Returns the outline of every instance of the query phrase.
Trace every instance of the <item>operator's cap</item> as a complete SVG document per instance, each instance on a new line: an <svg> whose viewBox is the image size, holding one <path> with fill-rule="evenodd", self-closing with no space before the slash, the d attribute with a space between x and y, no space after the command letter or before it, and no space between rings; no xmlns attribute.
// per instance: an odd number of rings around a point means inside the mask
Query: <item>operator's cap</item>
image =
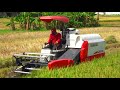
<svg viewBox="0 0 120 90"><path fill-rule="evenodd" d="M56 32L56 28L54 28L50 30L52 31L50 32Z"/></svg>

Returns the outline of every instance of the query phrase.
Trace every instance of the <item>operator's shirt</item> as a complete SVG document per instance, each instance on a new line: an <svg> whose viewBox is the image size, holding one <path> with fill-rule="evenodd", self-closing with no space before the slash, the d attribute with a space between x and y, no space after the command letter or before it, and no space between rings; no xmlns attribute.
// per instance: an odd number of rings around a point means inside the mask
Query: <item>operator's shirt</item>
<svg viewBox="0 0 120 90"><path fill-rule="evenodd" d="M61 34L59 33L55 34L57 35L50 34L48 42L50 45L50 43L55 44L56 40L57 41L59 45L61 41Z"/></svg>

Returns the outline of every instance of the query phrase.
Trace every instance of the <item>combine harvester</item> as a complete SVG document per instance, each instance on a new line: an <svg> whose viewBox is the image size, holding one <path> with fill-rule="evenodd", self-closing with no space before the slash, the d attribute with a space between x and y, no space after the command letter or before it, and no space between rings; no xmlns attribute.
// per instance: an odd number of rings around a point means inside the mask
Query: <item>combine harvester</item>
<svg viewBox="0 0 120 90"><path fill-rule="evenodd" d="M61 31L62 39L61 37L62 43L62 48L58 50L52 50L49 48L43 47L40 53L34 53L26 52L18 54L14 54L13 57L14 57L16 61L17 67L14 72L19 73L30 74L32 70L39 70L41 67L48 66L49 69L59 68L64 67L73 66L71 65L82 63L80 62L85 62L89 60L91 61L92 60L95 58L99 58L105 56L105 40L98 34L81 34L80 36L79 30L78 30L74 28L65 28L65 23L69 22L69 19L67 17L61 16L41 16L40 19L41 20L45 22L46 22L50 23L51 21L56 20L61 21L63 24L63 26L60 31Z"/></svg>

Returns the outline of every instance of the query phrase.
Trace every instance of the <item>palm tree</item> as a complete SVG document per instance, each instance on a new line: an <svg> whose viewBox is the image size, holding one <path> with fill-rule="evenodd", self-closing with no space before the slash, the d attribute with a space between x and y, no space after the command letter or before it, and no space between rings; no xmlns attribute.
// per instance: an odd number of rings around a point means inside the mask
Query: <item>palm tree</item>
<svg viewBox="0 0 120 90"><path fill-rule="evenodd" d="M10 19L11 25L11 29L13 30L17 29L15 28L14 17L11 17L11 21Z"/></svg>
<svg viewBox="0 0 120 90"><path fill-rule="evenodd" d="M99 20L99 11L97 14L97 20Z"/></svg>
<svg viewBox="0 0 120 90"><path fill-rule="evenodd" d="M27 19L26 30L29 30L30 28L30 16L28 14Z"/></svg>
<svg viewBox="0 0 120 90"><path fill-rule="evenodd" d="M104 15L106 15L106 12L103 12Z"/></svg>

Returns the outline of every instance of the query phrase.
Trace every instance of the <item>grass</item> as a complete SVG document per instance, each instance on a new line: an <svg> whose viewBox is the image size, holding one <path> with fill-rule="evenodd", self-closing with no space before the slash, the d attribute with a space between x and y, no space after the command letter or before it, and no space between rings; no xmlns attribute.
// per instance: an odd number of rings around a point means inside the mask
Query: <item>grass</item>
<svg viewBox="0 0 120 90"><path fill-rule="evenodd" d="M107 21L107 22L111 21L115 22L116 21L120 21L120 15L113 15L109 16L111 15L107 15L103 16L105 15L100 15L100 16L99 20L102 21Z"/></svg>
<svg viewBox="0 0 120 90"><path fill-rule="evenodd" d="M120 30L120 26L116 27L116 25L120 25L119 23L120 17L116 16L112 17L106 17L106 16L100 18L100 23L103 23L104 27L98 27L84 28L80 28L80 34L89 34L96 33L100 34L105 40L108 37L112 35L114 35L118 42L119 43L111 44L107 44L107 48L106 46L108 56L105 57L98 60L94 60L93 62L84 63L73 67L59 70L52 71L48 71L47 68L40 70L42 71L36 72L32 72L34 73L30 76L24 76L27 77L34 77L32 76L39 77L51 77L49 78L56 77L95 77L120 77L119 75L119 71L117 71L119 67L119 65L114 64L115 63L119 62L119 58L120 58L118 54L120 50L120 35L119 37ZM9 70L10 72L10 67L14 65L14 61L12 59L12 55L16 53L27 52L40 52L42 44L48 40L49 35L50 31L44 31L43 33L43 30L39 31L29 31L31 32L23 31L13 31L6 29L9 27L3 26L3 23L0 27L3 30L0 30L0 70L0 77L7 77L8 74L7 73ZM2 18L4 19L0 19L0 23L4 22L4 23L8 22L9 19L8 19ZM108 20L108 21L112 20L111 23L110 23L104 20ZM101 67L104 66L104 63L106 63L106 67ZM113 65L114 66L109 66L109 64L112 64L113 62ZM116 71L116 75L114 76L114 75ZM3 74L3 72L6 72L6 73ZM92 72L96 70L96 72ZM110 73L113 72L113 74ZM105 24L106 22L106 26ZM112 24L112 28L111 26Z"/></svg>
<svg viewBox="0 0 120 90"><path fill-rule="evenodd" d="M30 31L22 30L18 29L14 31L12 30L7 29L1 30L0 31L0 35L7 34L15 34L19 33L32 32L39 32L37 33L42 32L49 31L47 30L42 28L39 30L28 30Z"/></svg>
<svg viewBox="0 0 120 90"><path fill-rule="evenodd" d="M100 25L103 27L120 27L120 21L115 22L109 21L111 22L100 22Z"/></svg>
<svg viewBox="0 0 120 90"><path fill-rule="evenodd" d="M99 22L102 27L120 27L120 15L111 15L113 16L108 15L102 16L104 15L101 16L100 14Z"/></svg>
<svg viewBox="0 0 120 90"><path fill-rule="evenodd" d="M22 30L17 30L15 31L11 30L7 29L9 30L6 29L4 30L0 30L0 35L7 34L11 34L9 33L14 34L23 32L27 32L28 31Z"/></svg>
<svg viewBox="0 0 120 90"><path fill-rule="evenodd" d="M10 22L10 19L8 18L0 18L0 30L3 29L9 29L9 26L6 26L6 23Z"/></svg>
<svg viewBox="0 0 120 90"><path fill-rule="evenodd" d="M15 75L13 72L13 67L8 67L0 69L0 77L3 78L10 78L10 77Z"/></svg>
<svg viewBox="0 0 120 90"><path fill-rule="evenodd" d="M108 37L105 39L105 40L107 44L117 43L118 42L114 36L113 35Z"/></svg>
<svg viewBox="0 0 120 90"><path fill-rule="evenodd" d="M25 32L23 33L14 33L16 34L11 33L3 35L0 35L0 47L1 47L0 49L1 53L0 51L0 56L3 57L11 56L11 54L25 51L34 51L38 52L39 51L41 47L40 47L44 42L45 41L48 39L48 34L50 33L46 32L48 33L42 32Z"/></svg>

